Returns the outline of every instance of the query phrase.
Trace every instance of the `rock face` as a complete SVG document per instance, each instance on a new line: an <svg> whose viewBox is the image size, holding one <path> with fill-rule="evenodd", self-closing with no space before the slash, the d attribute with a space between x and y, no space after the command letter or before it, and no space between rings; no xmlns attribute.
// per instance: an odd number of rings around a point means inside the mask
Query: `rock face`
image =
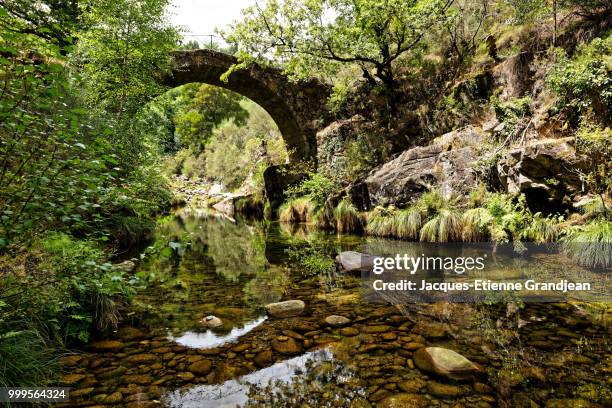
<svg viewBox="0 0 612 408"><path fill-rule="evenodd" d="M300 181L306 177L306 174L301 172L297 172L288 165L279 165L277 166L271 166L266 169L263 174L265 192L272 209L275 210L281 205L284 199L284 192L287 187Z"/></svg>
<svg viewBox="0 0 612 408"><path fill-rule="evenodd" d="M574 138L566 138L562 139L548 139L523 147L511 150L499 160L497 167L498 175L502 186L510 193L524 193L529 207L533 211L551 212L571 205L572 198L581 193L582 183L578 174L571 169L580 169L583 165L581 158L575 154L575 150L571 143Z"/></svg>
<svg viewBox="0 0 612 408"><path fill-rule="evenodd" d="M280 318L284 318L298 316L304 311L305 307L305 303L300 300L289 300L284 302L273 303L266 305L265 308L268 314L273 317Z"/></svg>
<svg viewBox="0 0 612 408"><path fill-rule="evenodd" d="M477 186L476 174L473 169L473 165L477 158L472 144L477 144L481 137L481 133L471 126L466 128L443 135L436 144L413 148L405 151L395 159L386 163L372 171L365 180L370 201L373 206L379 205L384 206L392 205L403 207L412 203L424 192L434 188L440 189L444 195L449 196L453 193L466 195ZM460 142L464 147L452 148Z"/></svg>
<svg viewBox="0 0 612 408"><path fill-rule="evenodd" d="M456 380L460 380L472 378L477 373L482 370L475 364L460 354L452 350L438 347L419 348L414 354L414 362L419 369L426 372L432 373L452 379Z"/></svg>

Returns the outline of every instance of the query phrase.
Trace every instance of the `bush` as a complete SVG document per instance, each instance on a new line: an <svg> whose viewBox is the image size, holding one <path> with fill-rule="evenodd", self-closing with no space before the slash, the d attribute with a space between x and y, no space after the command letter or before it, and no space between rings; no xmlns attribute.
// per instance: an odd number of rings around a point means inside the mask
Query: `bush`
<svg viewBox="0 0 612 408"><path fill-rule="evenodd" d="M285 191L285 195L290 199L294 199L298 197L306 197L318 208L322 207L330 196L340 188L339 183L335 180L320 173L310 173L307 178L306 178L296 185L290 187Z"/></svg>
<svg viewBox="0 0 612 408"><path fill-rule="evenodd" d="M548 82L551 88L560 98L558 105L560 109L568 113L576 125L580 116L587 115L592 119L604 124L609 123L612 106L612 76L610 72L609 60L612 54L612 33L603 38L596 38L588 44L580 45L572 59L560 54L560 60L550 73L548 78Z"/></svg>

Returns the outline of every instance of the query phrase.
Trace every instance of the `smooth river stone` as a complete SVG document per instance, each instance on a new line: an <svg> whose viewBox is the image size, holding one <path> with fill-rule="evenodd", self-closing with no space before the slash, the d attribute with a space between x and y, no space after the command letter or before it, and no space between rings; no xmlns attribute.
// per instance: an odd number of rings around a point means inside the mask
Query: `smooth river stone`
<svg viewBox="0 0 612 408"><path fill-rule="evenodd" d="M273 303L266 305L265 308L268 314L273 317L280 318L284 318L298 316L304 311L305 307L305 303L300 300L289 300L287 301Z"/></svg>
<svg viewBox="0 0 612 408"><path fill-rule="evenodd" d="M336 315L332 315L325 318L325 322L330 326L335 327L340 327L350 323L350 319L347 318L343 316Z"/></svg>
<svg viewBox="0 0 612 408"><path fill-rule="evenodd" d="M452 379L459 380L472 378L477 373L482 371L481 368L460 354L452 350L438 347L427 347L418 349L414 354L413 359L417 367L423 371L440 375Z"/></svg>

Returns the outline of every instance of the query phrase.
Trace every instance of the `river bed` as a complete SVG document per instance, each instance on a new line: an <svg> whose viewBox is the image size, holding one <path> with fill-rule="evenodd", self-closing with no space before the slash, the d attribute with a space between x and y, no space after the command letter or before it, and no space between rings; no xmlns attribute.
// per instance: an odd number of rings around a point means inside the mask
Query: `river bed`
<svg viewBox="0 0 612 408"><path fill-rule="evenodd" d="M359 277L347 274L312 276L304 273L287 251L314 245L330 255L347 250L394 253L410 243L315 231L303 226L289 226L276 223L232 221L215 214L183 210L161 221L154 241L139 261L135 276L149 282L136 295L119 329L62 359L65 385L71 387L71 401L63 406L190 407L280 406L295 407L349 407L544 406L548 407L601 406L612 405L612 358L610 343L610 305L590 305L582 302L475 305L443 303L394 306L362 302ZM434 345L454 350L481 366L482 373L468 381L457 381L426 373L414 366L414 351ZM300 316L282 319L266 317L264 305L286 299L304 300L307 309ZM564 261L556 255L543 255L537 264L559 269ZM211 314L223 322L215 329L206 328L200 321ZM335 328L324 321L331 315L345 316L349 321Z"/></svg>

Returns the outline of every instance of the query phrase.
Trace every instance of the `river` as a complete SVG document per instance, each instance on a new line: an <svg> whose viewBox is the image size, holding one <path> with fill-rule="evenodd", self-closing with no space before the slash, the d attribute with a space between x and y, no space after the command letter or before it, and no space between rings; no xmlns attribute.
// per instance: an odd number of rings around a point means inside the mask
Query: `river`
<svg viewBox="0 0 612 408"><path fill-rule="evenodd" d="M66 373L62 382L71 388L71 401L63 406L192 407L279 406L329 407L412 406L503 406L506 401L521 401L527 406L548 406L546 401L559 400L559 406L573 406L580 400L604 406L612 401L609 378L612 368L610 345L610 307L592 307L581 302L512 304L451 304L442 302L395 307L360 300L360 277L336 272L317 277L309 274L295 262L292 252L315 246L319 252L331 255L348 250L376 253L397 253L411 243L316 231L304 226L291 226L267 222L235 222L215 213L182 210L161 220L153 242L142 251L134 278L143 284L124 313L121 327L61 360ZM426 373L414 366L414 352L427 345L453 349L482 367L482 373L469 381L456 381ZM307 306L302 316L284 319L268 318L263 307L267 304L288 299L302 299ZM543 255L537 265L562 270L563 261L557 255ZM349 321L334 328L324 321L330 315L345 316ZM221 326L211 329L201 322L209 314L221 320Z"/></svg>

